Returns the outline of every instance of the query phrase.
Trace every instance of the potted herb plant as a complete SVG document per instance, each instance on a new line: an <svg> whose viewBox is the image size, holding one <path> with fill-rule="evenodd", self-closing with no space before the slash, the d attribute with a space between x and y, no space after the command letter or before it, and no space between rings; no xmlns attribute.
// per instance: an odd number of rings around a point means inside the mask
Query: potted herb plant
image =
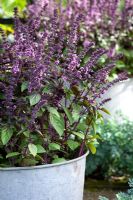
<svg viewBox="0 0 133 200"><path fill-rule="evenodd" d="M39 18L30 20L26 23L22 23L18 18L17 13L17 9L15 9L15 20L14 42L8 43L2 30L1 32L3 40L1 45L0 58L0 156L0 190L1 200L44 200L82 200L83 196L85 161L87 154L89 148L95 154L94 141L100 137L94 132L93 136L90 133L91 126L95 131L95 123L97 119L101 118L100 110L107 111L102 106L110 99L103 99L97 102L106 91L110 87L117 82L126 78L125 74L120 74L118 78L112 82L107 82L107 77L111 70L114 66L115 58L108 62L104 63L104 67L98 60L102 55L108 53L103 49L98 49L92 52L90 50L93 43L89 43L84 49L78 49L79 25L80 16L73 17L68 29L63 27L57 15L57 11L41 25ZM86 54L89 55L89 60L84 59Z"/></svg>

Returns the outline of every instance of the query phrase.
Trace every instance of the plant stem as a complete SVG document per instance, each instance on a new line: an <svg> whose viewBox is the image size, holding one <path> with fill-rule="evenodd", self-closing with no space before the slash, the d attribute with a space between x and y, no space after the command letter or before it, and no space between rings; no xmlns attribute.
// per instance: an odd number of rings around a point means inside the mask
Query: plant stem
<svg viewBox="0 0 133 200"><path fill-rule="evenodd" d="M86 131L84 139L81 145L79 153L79 157L82 156L85 144L85 143L89 129L89 126Z"/></svg>
<svg viewBox="0 0 133 200"><path fill-rule="evenodd" d="M81 145L79 153L79 157L83 155L84 145L85 147L85 142L87 138L87 135L89 131L91 122L92 122L93 118L90 120L90 122L86 131L84 139Z"/></svg>
<svg viewBox="0 0 133 200"><path fill-rule="evenodd" d="M78 121L73 123L74 126L73 131L75 130L79 123L82 118L83 117L79 117ZM81 116L86 113L86 108L83 112L82 110L81 113L79 115Z"/></svg>
<svg viewBox="0 0 133 200"><path fill-rule="evenodd" d="M64 136L64 142L67 141L68 136L67 133L67 117L65 113L64 118L65 125ZM65 108L67 105L67 100L65 96Z"/></svg>

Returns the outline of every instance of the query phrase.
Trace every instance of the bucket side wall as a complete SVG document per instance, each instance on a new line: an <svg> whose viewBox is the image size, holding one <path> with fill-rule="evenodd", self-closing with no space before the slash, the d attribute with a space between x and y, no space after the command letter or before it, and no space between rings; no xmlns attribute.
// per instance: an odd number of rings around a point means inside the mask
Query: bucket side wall
<svg viewBox="0 0 133 200"><path fill-rule="evenodd" d="M3 200L82 200L83 198L84 175L85 169L85 163L86 159L85 157L81 159L71 163L64 165L59 165L54 167L44 168L40 168L28 170L0 171L0 199Z"/></svg>

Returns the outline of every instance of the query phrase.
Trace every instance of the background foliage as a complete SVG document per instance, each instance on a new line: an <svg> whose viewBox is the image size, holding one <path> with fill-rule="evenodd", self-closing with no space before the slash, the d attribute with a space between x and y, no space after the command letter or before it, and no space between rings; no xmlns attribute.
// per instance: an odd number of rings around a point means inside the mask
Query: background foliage
<svg viewBox="0 0 133 200"><path fill-rule="evenodd" d="M22 13L22 11L26 8L27 2L27 0L21 0L23 1L17 0L0 0L0 10L1 14L0 12L0 17L13 17L13 13L14 7L18 7L19 12Z"/></svg>
<svg viewBox="0 0 133 200"><path fill-rule="evenodd" d="M125 70L132 76L133 72L133 44L132 40L133 34L133 29L131 24L130 28L127 23L127 28L125 28L125 24L123 28L115 27L115 30L112 34L112 29L110 32L110 23L110 18L107 20L106 18L105 20L102 27L100 24L95 24L95 26L90 30L86 33L88 38L89 39L94 41L92 42L95 42L97 47L103 47L109 49L109 47L113 46L113 48L117 53L121 53L124 55L123 59L119 62L117 63L117 67L112 73L113 77L114 76L118 73ZM24 12L29 9L28 5L34 3L37 7L37 0L36 1L32 0L22 0L24 1L16 0L0 0L0 18L9 18L13 16L13 9L14 7L18 7L20 14L21 12L21 17L24 17ZM13 33L13 29L11 24L5 25L0 23L0 27L8 33ZM119 3L118 10L121 10L122 13L126 4L126 3L130 2L130 0L119 0ZM68 2L67 0L62 0L62 6L66 6ZM45 0L42 0L38 1L38 5L39 7L41 2L48 2ZM106 27L105 31L102 31L105 23ZM116 21L118 24L119 20L118 16ZM54 2L60 2L59 0L55 0ZM92 23L93 21L94 20L92 16ZM113 21L113 15L112 17L111 15L112 19ZM87 1L83 1L83 3L85 2ZM79 1L76 2L80 2L80 0ZM84 11L85 10L81 11L84 12Z"/></svg>
<svg viewBox="0 0 133 200"><path fill-rule="evenodd" d="M87 160L86 175L90 175L96 177L108 178L112 176L124 176L130 175L128 176L133 176L133 127L133 123L128 120L124 118L122 123L120 124L115 120L109 121L104 124L99 126L99 132L102 138L103 138L103 142L97 144L97 151L95 155L89 155Z"/></svg>
<svg viewBox="0 0 133 200"><path fill-rule="evenodd" d="M132 200L133 198L133 179L130 179L129 182L130 189L126 192L128 193L121 192L116 195L116 200ZM102 197L99 197L99 200L110 200L108 198L104 197L100 196Z"/></svg>

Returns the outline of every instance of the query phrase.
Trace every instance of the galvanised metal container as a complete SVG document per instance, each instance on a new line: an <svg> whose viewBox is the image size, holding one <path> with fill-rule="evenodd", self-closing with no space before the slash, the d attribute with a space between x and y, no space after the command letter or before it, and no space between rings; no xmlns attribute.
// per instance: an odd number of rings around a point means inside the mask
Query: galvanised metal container
<svg viewBox="0 0 133 200"><path fill-rule="evenodd" d="M85 169L86 157L88 153L76 159L57 164L51 164L31 167L27 167L5 168L0 168L0 200L83 200L83 196L84 180Z"/></svg>

